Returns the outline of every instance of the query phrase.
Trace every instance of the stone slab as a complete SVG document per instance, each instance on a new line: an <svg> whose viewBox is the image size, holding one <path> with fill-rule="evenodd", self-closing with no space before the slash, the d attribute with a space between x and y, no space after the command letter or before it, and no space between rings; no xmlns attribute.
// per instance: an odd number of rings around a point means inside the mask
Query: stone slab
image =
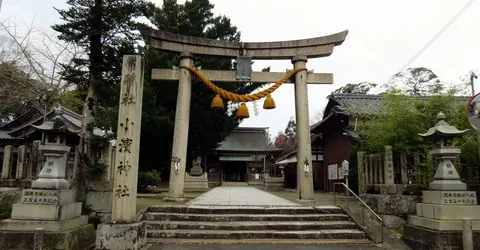
<svg viewBox="0 0 480 250"><path fill-rule="evenodd" d="M49 205L27 204L13 204L11 218L15 220L41 220L62 221L76 217L80 216L82 212L82 202L76 202L68 204L60 205Z"/></svg>
<svg viewBox="0 0 480 250"><path fill-rule="evenodd" d="M33 189L23 189L22 194L21 204L32 204L55 205L60 205L67 204L75 202L75 190L72 189L68 190L55 190Z"/></svg>
<svg viewBox="0 0 480 250"><path fill-rule="evenodd" d="M467 188L466 184L462 182L459 180L434 180L431 184L430 182L429 188L430 190L447 191L465 191Z"/></svg>
<svg viewBox="0 0 480 250"><path fill-rule="evenodd" d="M477 199L475 191L423 191L423 203L436 204L440 204L473 205L477 205Z"/></svg>
<svg viewBox="0 0 480 250"><path fill-rule="evenodd" d="M77 250L90 249L95 243L95 230L92 224L88 224L77 228L58 233L45 233L45 237L43 247L43 249L62 249ZM0 231L0 249L21 250L30 249L34 249L33 245L34 239L34 231Z"/></svg>
<svg viewBox="0 0 480 250"><path fill-rule="evenodd" d="M104 223L99 225L97 231L95 247L96 250L107 250L111 249L120 250L141 249L145 245L147 240L146 235L147 231L145 222L137 222L135 223L123 224L115 223L117 224L108 223Z"/></svg>
<svg viewBox="0 0 480 250"><path fill-rule="evenodd" d="M462 218L479 219L480 221L480 206L473 205L439 205L433 204L417 203L417 216L434 219L443 220L461 220Z"/></svg>
<svg viewBox="0 0 480 250"><path fill-rule="evenodd" d="M261 190L251 187L216 187L186 204L191 205L226 205L233 206L231 205L244 206L301 206L298 204L285 199Z"/></svg>
<svg viewBox="0 0 480 250"><path fill-rule="evenodd" d="M411 225L405 225L404 230L404 237L403 239L411 249L430 249L441 250L462 249L462 231L438 231L430 229L422 228ZM474 249L480 249L480 232L473 232Z"/></svg>
<svg viewBox="0 0 480 250"><path fill-rule="evenodd" d="M111 213L112 211L112 205L113 191L109 190L111 191L102 192L98 191L91 191L87 192L86 204L87 206L89 205L92 210L98 213L98 212L103 213Z"/></svg>
<svg viewBox="0 0 480 250"><path fill-rule="evenodd" d="M25 231L32 231L38 228L43 228L47 232L59 232L68 230L83 226L88 223L88 216L82 215L77 217L70 219L62 221L28 220L20 220L8 219L0 221L0 230Z"/></svg>
<svg viewBox="0 0 480 250"><path fill-rule="evenodd" d="M412 216L409 216L408 224L411 225L423 228L426 228L441 231L461 231L462 229L462 220L440 220L410 215ZM480 220L473 220L472 223L472 230L476 231L480 230Z"/></svg>

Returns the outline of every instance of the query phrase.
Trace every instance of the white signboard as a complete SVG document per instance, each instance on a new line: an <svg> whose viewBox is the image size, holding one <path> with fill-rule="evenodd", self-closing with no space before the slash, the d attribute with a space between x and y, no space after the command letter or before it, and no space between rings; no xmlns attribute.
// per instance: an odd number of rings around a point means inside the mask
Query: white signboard
<svg viewBox="0 0 480 250"><path fill-rule="evenodd" d="M257 172L255 175L255 179L259 179L259 174Z"/></svg>
<svg viewBox="0 0 480 250"><path fill-rule="evenodd" d="M338 168L337 164L331 164L333 165L328 165L328 180L334 180L338 179Z"/></svg>

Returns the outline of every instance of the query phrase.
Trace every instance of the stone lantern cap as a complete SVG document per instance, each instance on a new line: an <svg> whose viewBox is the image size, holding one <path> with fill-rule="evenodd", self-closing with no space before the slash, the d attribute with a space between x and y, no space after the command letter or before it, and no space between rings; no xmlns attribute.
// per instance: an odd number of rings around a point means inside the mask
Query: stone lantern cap
<svg viewBox="0 0 480 250"><path fill-rule="evenodd" d="M42 124L38 126L34 125L30 125L38 131L50 133L71 134L78 134L81 130L77 130L73 127L68 125L68 123L64 117L62 116L63 112L61 108L57 106L55 109L55 117L51 120L53 121L46 121Z"/></svg>
<svg viewBox="0 0 480 250"><path fill-rule="evenodd" d="M444 113L440 112L439 114L438 112L437 118L438 122L425 133L419 133L420 136L425 137L439 138L444 137L459 137L463 135L464 133L468 131L468 129L464 130L459 130L455 127L448 124L445 120L446 117Z"/></svg>

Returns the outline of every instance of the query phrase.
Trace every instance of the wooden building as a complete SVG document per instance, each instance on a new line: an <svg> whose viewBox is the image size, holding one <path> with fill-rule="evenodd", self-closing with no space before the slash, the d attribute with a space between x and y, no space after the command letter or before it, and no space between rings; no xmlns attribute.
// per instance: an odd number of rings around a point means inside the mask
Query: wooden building
<svg viewBox="0 0 480 250"><path fill-rule="evenodd" d="M207 169L210 183L216 182L220 185L236 182L240 184L255 186L256 184L263 183L264 177L268 171L268 167L274 163L273 159L283 150L270 145L268 138L268 128L254 127L238 127L233 130L225 139L215 151L215 158L209 158L207 162Z"/></svg>
<svg viewBox="0 0 480 250"><path fill-rule="evenodd" d="M310 127L312 155L312 165L314 190L318 191L333 192L333 182L344 181L342 174L341 163L345 160L349 161L349 152L352 145L359 137L350 124L350 114L345 110L342 102L338 100L333 95L328 97L329 99L327 106L324 111L323 119ZM297 167L296 150L276 160L276 165L283 166L285 174L285 188L290 188L295 189L297 186ZM338 192L344 191L337 187Z"/></svg>

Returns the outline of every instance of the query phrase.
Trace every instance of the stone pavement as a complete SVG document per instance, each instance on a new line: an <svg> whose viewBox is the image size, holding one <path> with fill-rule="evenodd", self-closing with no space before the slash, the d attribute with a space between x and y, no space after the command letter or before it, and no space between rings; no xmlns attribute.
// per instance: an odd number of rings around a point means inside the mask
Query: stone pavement
<svg viewBox="0 0 480 250"><path fill-rule="evenodd" d="M338 250L368 250L379 249L378 247L374 246L355 245L331 244L313 244L309 245L301 244L239 244L219 244L207 245L203 244L195 245L188 245L184 244L176 245L159 245L152 245L148 250L206 250L204 249L213 250L278 250L331 250L329 249Z"/></svg>
<svg viewBox="0 0 480 250"><path fill-rule="evenodd" d="M251 187L216 187L186 204L188 205L217 206L219 205L222 206L228 205L235 206L301 206L298 204L293 202L286 199L282 198L261 190Z"/></svg>

